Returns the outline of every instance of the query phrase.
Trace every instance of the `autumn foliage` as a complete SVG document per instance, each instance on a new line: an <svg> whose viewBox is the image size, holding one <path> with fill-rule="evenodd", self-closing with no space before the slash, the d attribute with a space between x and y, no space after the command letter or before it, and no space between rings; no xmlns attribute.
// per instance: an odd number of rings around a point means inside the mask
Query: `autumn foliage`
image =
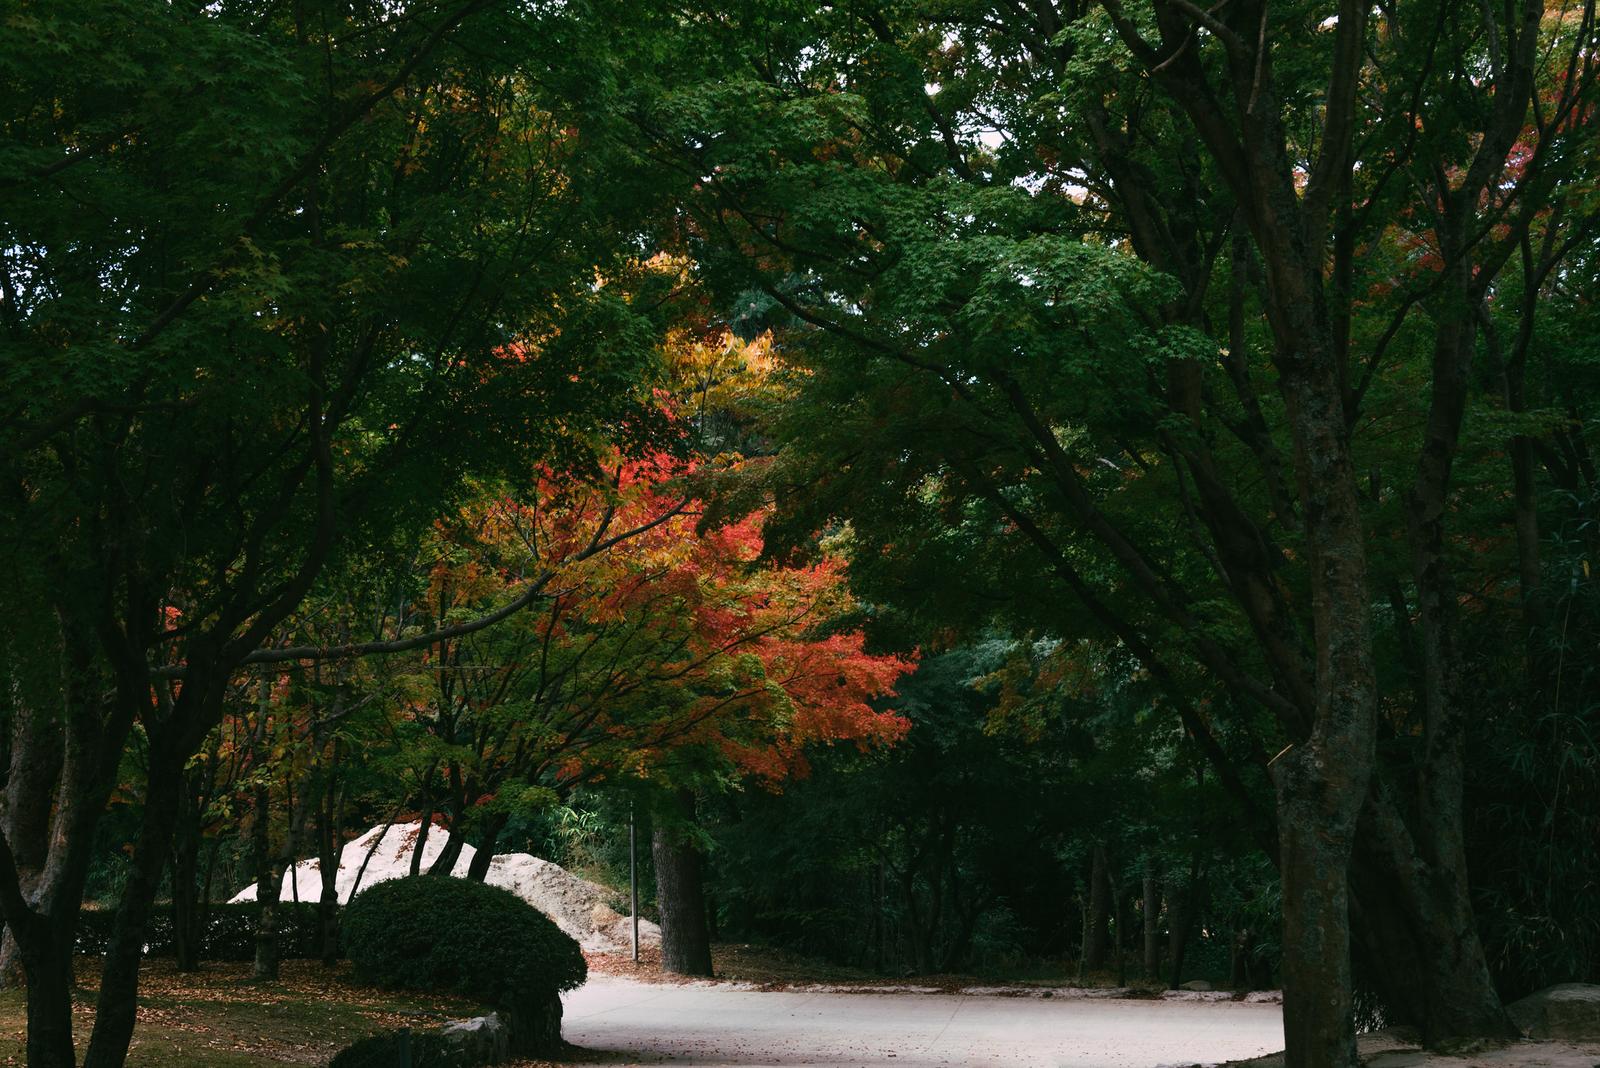
<svg viewBox="0 0 1600 1068"><path fill-rule="evenodd" d="M502 496L484 500L438 530L438 557L429 576L430 598L443 615L476 611L514 594L518 584L622 529L639 532L560 574L544 610L515 625L516 636L495 638L510 659L475 665L480 704L493 694L523 710L516 735L522 775L560 787L619 775L671 779L693 768L755 779L771 787L807 771L806 746L844 742L865 746L892 743L908 729L904 719L883 703L910 665L904 657L869 653L860 627L844 624L860 611L846 587L840 560L827 556L805 566L778 566L762 558L764 510L701 530L705 510L694 492L696 465L658 454L617 464L607 487L574 489L547 475L528 500ZM435 714L427 698L412 709L421 718ZM482 676L487 672L507 684L492 688ZM462 668L463 649L444 652ZM495 655L481 644L465 656Z"/></svg>

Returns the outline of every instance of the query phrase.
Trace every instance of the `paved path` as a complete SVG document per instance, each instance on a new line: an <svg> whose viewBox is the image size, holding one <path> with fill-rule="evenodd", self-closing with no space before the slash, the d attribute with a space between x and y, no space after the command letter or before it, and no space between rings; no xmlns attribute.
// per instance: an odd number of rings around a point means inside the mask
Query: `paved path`
<svg viewBox="0 0 1600 1068"><path fill-rule="evenodd" d="M659 1063L742 1066L951 1066L1075 1068L1152 1068L1250 1057L1282 1049L1281 1006L1268 1004L1067 998L1044 999L970 995L765 992L712 985L660 985L600 976L565 997L564 1037L582 1048L622 1054L615 1063Z"/></svg>

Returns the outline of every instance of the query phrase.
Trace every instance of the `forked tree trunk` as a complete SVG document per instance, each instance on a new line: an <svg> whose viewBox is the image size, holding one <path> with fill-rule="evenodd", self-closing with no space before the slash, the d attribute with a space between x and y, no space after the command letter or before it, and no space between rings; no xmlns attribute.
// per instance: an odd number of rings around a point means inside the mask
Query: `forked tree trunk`
<svg viewBox="0 0 1600 1068"><path fill-rule="evenodd" d="M77 923L98 824L114 784L136 705L120 693L108 705L101 696L104 683L92 675L89 647L68 616L62 614L62 715L45 714L54 729L42 734L23 718L42 709L24 705L12 723L12 767L22 772L8 781L8 788L25 789L29 796L7 797L6 857L0 863L14 865L23 860L18 885L6 889L6 924L17 940L17 951L27 983L27 1063L42 1068L74 1068L72 1011L73 963ZM19 818L31 804L50 811L43 866L30 886L19 884L40 841L28 830L33 820Z"/></svg>
<svg viewBox="0 0 1600 1068"><path fill-rule="evenodd" d="M662 970L667 973L709 977L713 974L700 855L681 830L668 826L667 821L657 820L652 835L652 852L657 884L657 900L662 936ZM678 801L686 816L693 811L692 797Z"/></svg>

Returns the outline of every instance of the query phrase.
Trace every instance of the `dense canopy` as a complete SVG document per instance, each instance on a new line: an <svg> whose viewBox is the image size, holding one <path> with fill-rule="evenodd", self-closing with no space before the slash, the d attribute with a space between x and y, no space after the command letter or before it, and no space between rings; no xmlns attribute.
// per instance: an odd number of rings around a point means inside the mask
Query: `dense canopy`
<svg viewBox="0 0 1600 1068"><path fill-rule="evenodd" d="M622 886L629 829L646 831L645 897L662 921L666 969L708 974L719 935L785 947L888 973L1045 968L1283 987L1289 1065L1354 1067L1357 1022L1411 1024L1430 1043L1514 1035L1503 1004L1550 982L1600 980L1600 777L1594 376L1600 252L1595 0L892 0L879 4L294 0L15 0L0 6L0 735L6 739L0 825L0 973L27 983L27 1063L75 1067L73 950L84 904L114 908L83 1065L117 1068L133 1040L146 929L170 908L178 967L198 968L211 903L247 880L258 888L256 977L277 977L283 872L309 854L327 871L366 829L416 822L415 876L430 835L448 836L432 870L482 881L496 852L532 850ZM328 878L316 913L323 958L340 956L340 903Z"/></svg>

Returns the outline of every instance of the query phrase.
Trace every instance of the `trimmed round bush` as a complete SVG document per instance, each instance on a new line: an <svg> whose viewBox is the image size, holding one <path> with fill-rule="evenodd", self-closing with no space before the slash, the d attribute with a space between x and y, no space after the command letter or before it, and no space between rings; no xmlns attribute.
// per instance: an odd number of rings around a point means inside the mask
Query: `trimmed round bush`
<svg viewBox="0 0 1600 1068"><path fill-rule="evenodd" d="M329 1064L329 1068L393 1068L401 1063L402 1049L408 1047L412 1068L465 1068L467 1062L460 1050L436 1034L388 1032L361 1040L339 1052Z"/></svg>
<svg viewBox="0 0 1600 1068"><path fill-rule="evenodd" d="M345 948L358 980L385 988L464 996L496 1009L507 1021L515 1053L542 1053L560 1046L560 992L580 986L587 977L586 963L578 944L539 911L508 890L460 878L424 875L380 882L357 895L341 915Z"/></svg>

